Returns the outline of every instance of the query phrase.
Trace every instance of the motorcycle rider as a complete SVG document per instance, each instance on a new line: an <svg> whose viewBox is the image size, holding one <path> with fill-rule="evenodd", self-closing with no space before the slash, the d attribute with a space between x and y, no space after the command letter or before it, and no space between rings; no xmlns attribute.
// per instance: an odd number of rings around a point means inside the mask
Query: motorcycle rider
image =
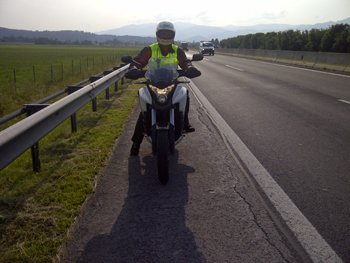
<svg viewBox="0 0 350 263"><path fill-rule="evenodd" d="M196 77L201 75L201 72L196 69L181 48L173 44L175 35L175 27L171 22L163 21L158 24L156 29L157 43L155 43L142 49L138 56L133 59L135 62L130 63L130 71L124 75L128 78L134 79L141 78L139 69L146 66L150 57L173 57L176 63L184 70L186 70L186 76L190 78ZM140 146L144 137L143 114L141 112L137 121L132 139L133 143L130 153L132 155L138 155ZM188 117L189 107L189 97L187 91L187 102L184 114L184 130L187 132L194 132L195 130L189 123Z"/></svg>

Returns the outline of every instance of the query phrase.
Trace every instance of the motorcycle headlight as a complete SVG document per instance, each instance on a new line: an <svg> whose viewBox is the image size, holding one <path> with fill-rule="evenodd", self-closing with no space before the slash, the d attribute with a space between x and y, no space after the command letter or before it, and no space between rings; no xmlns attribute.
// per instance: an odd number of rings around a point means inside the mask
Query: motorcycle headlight
<svg viewBox="0 0 350 263"><path fill-rule="evenodd" d="M152 85L149 85L149 87L156 96L157 97L157 101L161 104L165 104L166 103L168 99L168 95L172 90L175 86L174 84L171 85L163 89L160 89Z"/></svg>

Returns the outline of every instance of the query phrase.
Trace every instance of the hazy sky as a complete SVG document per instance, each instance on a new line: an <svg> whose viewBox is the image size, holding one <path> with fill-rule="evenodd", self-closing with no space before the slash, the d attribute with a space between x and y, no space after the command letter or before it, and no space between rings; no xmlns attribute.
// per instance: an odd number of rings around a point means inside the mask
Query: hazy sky
<svg viewBox="0 0 350 263"><path fill-rule="evenodd" d="M218 26L235 25L239 26L274 23L295 25L304 24L312 24L342 20L350 17L350 0L239 0L217 1L198 1L194 0L166 1L153 0L147 1L134 0L130 1L118 0L5 0L0 0L0 26L12 29L39 30L81 30L87 32L95 32L117 28L130 24L157 23L164 20L175 22L189 22L199 25Z"/></svg>

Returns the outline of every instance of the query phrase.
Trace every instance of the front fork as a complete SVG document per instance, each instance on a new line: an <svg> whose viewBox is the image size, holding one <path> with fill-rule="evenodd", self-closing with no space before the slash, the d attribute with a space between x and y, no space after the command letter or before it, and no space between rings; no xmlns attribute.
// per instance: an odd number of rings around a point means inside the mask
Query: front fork
<svg viewBox="0 0 350 263"><path fill-rule="evenodd" d="M175 144L175 128L174 130L175 117L174 108L169 109L170 117L170 121L167 126L158 126L157 124L157 120L156 115L157 117L156 110L152 108L151 115L151 120L152 126L151 130L152 140L152 154L156 156L157 150L157 130L163 130L165 129L169 131L168 135L169 141L169 150L171 154L174 154Z"/></svg>

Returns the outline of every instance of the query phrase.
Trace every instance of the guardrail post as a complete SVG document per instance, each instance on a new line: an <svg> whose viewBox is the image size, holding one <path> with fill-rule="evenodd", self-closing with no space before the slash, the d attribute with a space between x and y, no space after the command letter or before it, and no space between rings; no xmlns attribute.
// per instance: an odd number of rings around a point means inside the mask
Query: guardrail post
<svg viewBox="0 0 350 263"><path fill-rule="evenodd" d="M77 126L76 113L74 113L74 114L70 116L71 122L71 129L72 133L77 132ZM68 95L71 94L80 89L84 87L82 86L69 86L67 87Z"/></svg>
<svg viewBox="0 0 350 263"><path fill-rule="evenodd" d="M115 91L118 91L118 81L116 81L115 84ZM116 66L118 67L114 67L113 70L116 70L122 67L120 66Z"/></svg>
<svg viewBox="0 0 350 263"><path fill-rule="evenodd" d="M112 69L104 71L104 74L105 76L113 72L117 67L114 67L112 71ZM106 90L106 99L109 100L110 96L109 89L108 87ZM117 91L117 88L114 90Z"/></svg>
<svg viewBox="0 0 350 263"><path fill-rule="evenodd" d="M97 98L93 98L95 99L92 99L92 108L93 112L97 111ZM90 79L91 82L94 82L99 79L103 77L99 75L94 75L96 76L91 76Z"/></svg>
<svg viewBox="0 0 350 263"><path fill-rule="evenodd" d="M91 96L97 96L121 78L121 75L127 72L128 68L125 66L100 80L96 81L97 83L85 88L84 84L88 83L89 79L84 80L71 86L67 86L67 88L39 101L32 104L24 105L23 108L15 112L0 119L0 124L8 120L25 113L32 116L23 120L16 124L16 127L10 128L0 131L0 170L4 169L10 163L30 148L32 149L33 163L34 170L40 170L39 147L39 141L51 131L69 117L73 118L73 128L76 127L75 116L77 111L91 101ZM44 109L38 114L32 114L47 106L44 103L67 92L69 95L58 101L53 105ZM80 94L70 94L81 89ZM90 92L93 87L93 93ZM37 109L33 109L36 105Z"/></svg>
<svg viewBox="0 0 350 263"><path fill-rule="evenodd" d="M107 88L106 91L106 100L109 100L110 98L109 88Z"/></svg>
<svg viewBox="0 0 350 263"><path fill-rule="evenodd" d="M33 167L33 171L35 172L39 172L41 169L41 162L39 154L39 143L37 142L31 147L31 151Z"/></svg>
<svg viewBox="0 0 350 263"><path fill-rule="evenodd" d="M97 99L96 98L92 100L92 108L93 112L96 112L97 110Z"/></svg>
<svg viewBox="0 0 350 263"><path fill-rule="evenodd" d="M31 153L32 157L33 171L36 172L40 171L41 167L41 164L39 150L39 142L37 142L32 146L31 147ZM27 117L35 113L48 106L50 104L25 104L26 111L26 115Z"/></svg>
<svg viewBox="0 0 350 263"><path fill-rule="evenodd" d="M76 113L74 113L74 114L70 116L71 122L71 127L72 133L77 132L77 126Z"/></svg>
<svg viewBox="0 0 350 263"><path fill-rule="evenodd" d="M115 91L118 91L118 81L116 81L115 84Z"/></svg>

